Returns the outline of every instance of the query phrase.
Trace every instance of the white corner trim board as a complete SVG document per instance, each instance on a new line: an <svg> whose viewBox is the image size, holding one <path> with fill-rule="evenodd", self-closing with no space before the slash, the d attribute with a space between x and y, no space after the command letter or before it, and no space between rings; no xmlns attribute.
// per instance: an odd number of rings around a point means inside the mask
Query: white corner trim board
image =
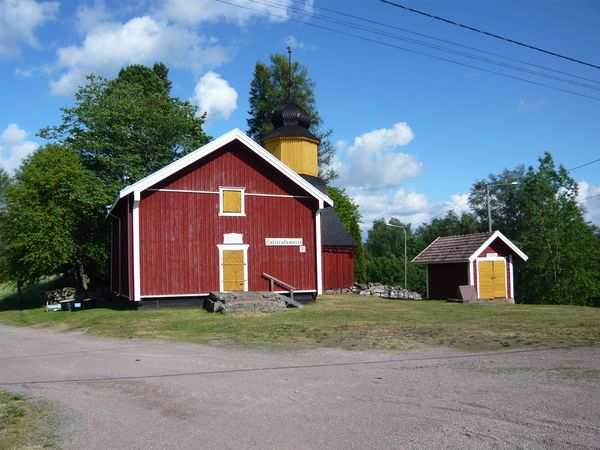
<svg viewBox="0 0 600 450"><path fill-rule="evenodd" d="M139 192L134 194L132 217L133 241L133 278L134 290L133 301L141 301L141 280L140 276L141 272L140 267L140 237L139 214L140 199Z"/></svg>
<svg viewBox="0 0 600 450"><path fill-rule="evenodd" d="M315 214L315 226L316 248L316 259L317 281L317 294L322 296L323 290L322 262L322 241L321 232L322 234L321 225L321 209L324 207L322 199L319 202L319 208Z"/></svg>
<svg viewBox="0 0 600 450"><path fill-rule="evenodd" d="M328 196L316 188L259 144L245 134L240 130L236 128L203 146L133 184L126 187L119 192L119 199L125 197L133 192L140 192L150 188L159 182L172 175L191 164L201 159L235 140L239 141L256 154L315 198L331 206L335 205L333 200ZM117 202L116 200L110 210L111 212Z"/></svg>

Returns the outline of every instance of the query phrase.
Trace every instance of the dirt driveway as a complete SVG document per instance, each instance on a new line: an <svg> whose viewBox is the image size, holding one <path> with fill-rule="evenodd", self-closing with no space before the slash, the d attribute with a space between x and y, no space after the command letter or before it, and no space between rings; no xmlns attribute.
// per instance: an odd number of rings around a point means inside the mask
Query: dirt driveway
<svg viewBox="0 0 600 450"><path fill-rule="evenodd" d="M96 338L80 334L0 326L0 387L51 400L58 415L63 445L66 449L394 449L418 448L600 448L600 348L513 351L501 353L467 354L445 349L398 353L369 351L352 352L333 349L287 352L254 351L187 344L135 340L121 341Z"/></svg>

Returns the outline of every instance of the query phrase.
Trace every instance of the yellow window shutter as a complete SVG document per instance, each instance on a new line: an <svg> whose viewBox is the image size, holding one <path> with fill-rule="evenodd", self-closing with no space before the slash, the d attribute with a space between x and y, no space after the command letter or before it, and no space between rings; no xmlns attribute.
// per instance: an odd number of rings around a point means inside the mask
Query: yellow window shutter
<svg viewBox="0 0 600 450"><path fill-rule="evenodd" d="M242 192L238 190L222 190L223 200L223 213L233 213L242 214Z"/></svg>

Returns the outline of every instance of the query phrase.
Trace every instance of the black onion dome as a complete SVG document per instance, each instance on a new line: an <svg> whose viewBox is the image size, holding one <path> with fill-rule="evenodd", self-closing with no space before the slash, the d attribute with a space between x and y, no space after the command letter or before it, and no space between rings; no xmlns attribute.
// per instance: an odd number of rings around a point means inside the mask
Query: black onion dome
<svg viewBox="0 0 600 450"><path fill-rule="evenodd" d="M286 126L299 126L308 129L311 121L309 115L301 107L294 103L290 102L285 104L274 112L272 116L272 122L275 128L278 128Z"/></svg>
<svg viewBox="0 0 600 450"><path fill-rule="evenodd" d="M273 114L271 120L274 127L273 131L264 137L264 141L275 137L304 137L319 142L318 138L312 134L309 130L311 123L310 117L306 111L294 102L288 102L276 110Z"/></svg>

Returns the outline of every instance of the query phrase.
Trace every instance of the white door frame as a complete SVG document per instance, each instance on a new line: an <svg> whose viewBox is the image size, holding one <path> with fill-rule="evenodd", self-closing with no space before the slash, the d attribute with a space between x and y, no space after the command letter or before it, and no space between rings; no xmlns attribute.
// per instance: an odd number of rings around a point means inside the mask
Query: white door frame
<svg viewBox="0 0 600 450"><path fill-rule="evenodd" d="M218 244L217 246L219 250L219 288L220 292L224 292L223 269L223 252L229 250L243 250L244 272L244 287L243 291L246 292L248 291L248 250L249 244Z"/></svg>
<svg viewBox="0 0 600 450"><path fill-rule="evenodd" d="M503 298L508 298L507 285L507 278L506 269L508 266L508 262L505 257L499 256L496 253L494 256L490 256L480 257L476 258L477 264L477 297L480 298L480 281L481 277L480 272L480 267L479 263L483 261L504 261L505 266L504 271L504 287L505 297Z"/></svg>

